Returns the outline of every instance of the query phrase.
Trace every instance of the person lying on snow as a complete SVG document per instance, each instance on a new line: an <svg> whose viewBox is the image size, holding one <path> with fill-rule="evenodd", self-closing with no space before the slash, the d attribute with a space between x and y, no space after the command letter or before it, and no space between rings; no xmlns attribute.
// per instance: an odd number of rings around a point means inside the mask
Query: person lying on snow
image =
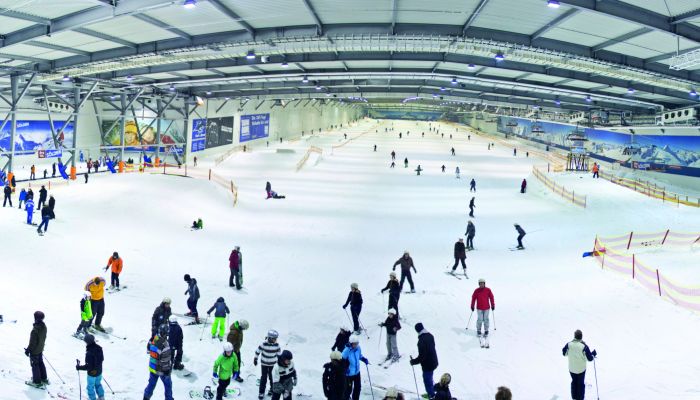
<svg viewBox="0 0 700 400"><path fill-rule="evenodd" d="M191 229L196 230L203 229L203 222L201 218L197 219L199 220L193 221L193 223Z"/></svg>

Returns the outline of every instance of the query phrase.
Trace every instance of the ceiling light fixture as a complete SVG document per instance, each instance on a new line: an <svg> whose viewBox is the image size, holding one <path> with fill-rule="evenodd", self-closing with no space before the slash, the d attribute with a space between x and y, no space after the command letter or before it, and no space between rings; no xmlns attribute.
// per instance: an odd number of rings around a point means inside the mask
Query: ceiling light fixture
<svg viewBox="0 0 700 400"><path fill-rule="evenodd" d="M445 91L447 89L444 87L440 87L441 92L442 91Z"/></svg>
<svg viewBox="0 0 700 400"><path fill-rule="evenodd" d="M316 86L316 90L320 90L323 88L321 86L317 84Z"/></svg>
<svg viewBox="0 0 700 400"><path fill-rule="evenodd" d="M695 97L698 95L696 91L697 90L691 89L689 93L690 96Z"/></svg>
<svg viewBox="0 0 700 400"><path fill-rule="evenodd" d="M494 57L494 59L498 62L505 60L505 58L504 54L500 51L498 51Z"/></svg>
<svg viewBox="0 0 700 400"><path fill-rule="evenodd" d="M302 82L304 83L308 83L309 81L307 76L305 76L307 75L303 76Z"/></svg>
<svg viewBox="0 0 700 400"><path fill-rule="evenodd" d="M256 57L256 56L253 50L249 50L249 51L246 56L246 59L251 60L255 59Z"/></svg>
<svg viewBox="0 0 700 400"><path fill-rule="evenodd" d="M547 5L550 8L554 9L558 9L560 6L561 5L559 1L557 0L548 0Z"/></svg>
<svg viewBox="0 0 700 400"><path fill-rule="evenodd" d="M452 85L457 85L457 83L458 83L456 78L453 78L451 82Z"/></svg>
<svg viewBox="0 0 700 400"><path fill-rule="evenodd" d="M185 0L183 4L183 7L187 9L194 9L196 6L196 0Z"/></svg>
<svg viewBox="0 0 700 400"><path fill-rule="evenodd" d="M230 97L225 97L226 102L227 101L230 100Z"/></svg>
<svg viewBox="0 0 700 400"><path fill-rule="evenodd" d="M470 70L474 70L476 68L474 64L468 64L468 69Z"/></svg>
<svg viewBox="0 0 700 400"><path fill-rule="evenodd" d="M69 75L64 75L62 79L62 81L66 82L69 81L70 81L70 79Z"/></svg>
<svg viewBox="0 0 700 400"><path fill-rule="evenodd" d="M213 93L211 91L207 91L206 94L208 96L209 96Z"/></svg>
<svg viewBox="0 0 700 400"><path fill-rule="evenodd" d="M288 68L289 66L287 62L283 62L281 65L282 68Z"/></svg>
<svg viewBox="0 0 700 400"><path fill-rule="evenodd" d="M126 80L128 81L132 81L134 79L133 76L134 75L129 74L128 76L127 74Z"/></svg>
<svg viewBox="0 0 700 400"><path fill-rule="evenodd" d="M634 94L635 92L636 91L632 88L628 88L627 91L628 94Z"/></svg>
<svg viewBox="0 0 700 400"><path fill-rule="evenodd" d="M171 91L175 91L175 86L173 85L171 85L169 89Z"/></svg>
<svg viewBox="0 0 700 400"><path fill-rule="evenodd" d="M588 97L587 95L585 99L586 101L587 102L591 102L592 100L591 96L589 94Z"/></svg>

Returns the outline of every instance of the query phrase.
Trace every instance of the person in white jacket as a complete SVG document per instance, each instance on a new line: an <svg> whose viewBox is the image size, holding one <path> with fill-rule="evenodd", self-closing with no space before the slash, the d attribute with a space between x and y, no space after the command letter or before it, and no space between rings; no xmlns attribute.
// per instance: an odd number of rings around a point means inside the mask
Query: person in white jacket
<svg viewBox="0 0 700 400"><path fill-rule="evenodd" d="M584 400L585 392L585 374L587 365L587 361L593 361L597 354L595 350L591 352L588 346L582 339L582 330L576 330L574 334L574 339L566 344L562 350L564 356L568 357L568 363L570 374L572 378L571 387L571 396L573 400Z"/></svg>
<svg viewBox="0 0 700 400"><path fill-rule="evenodd" d="M293 357L291 352L285 349L278 358L278 361L273 368L272 373L272 400L279 400L281 396L283 400L291 400L293 387L296 386L297 381L297 377L292 359Z"/></svg>

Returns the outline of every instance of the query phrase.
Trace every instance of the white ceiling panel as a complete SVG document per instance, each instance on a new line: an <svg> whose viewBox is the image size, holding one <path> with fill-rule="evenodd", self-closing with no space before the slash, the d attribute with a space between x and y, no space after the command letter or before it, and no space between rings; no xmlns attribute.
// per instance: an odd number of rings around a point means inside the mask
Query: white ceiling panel
<svg viewBox="0 0 700 400"><path fill-rule="evenodd" d="M699 44L686 39L679 40L669 33L665 33L656 31L651 32L625 41L625 43L654 51L656 51L655 55L667 53L676 51L680 47L680 51L695 47Z"/></svg>
<svg viewBox="0 0 700 400"><path fill-rule="evenodd" d="M426 24L432 23L436 24L459 25L463 25L473 10L478 4L480 0L442 0L435 2L427 2L424 0L401 0L397 2L397 23L403 23Z"/></svg>
<svg viewBox="0 0 700 400"><path fill-rule="evenodd" d="M214 72L203 69L197 69L195 70L189 70L177 71L181 74L193 77L207 76L218 77L219 75L214 73Z"/></svg>
<svg viewBox="0 0 700 400"><path fill-rule="evenodd" d="M478 75L483 76L483 75L490 76L513 78L520 76L524 74L522 71L518 71L498 68L487 68Z"/></svg>
<svg viewBox="0 0 700 400"><path fill-rule="evenodd" d="M143 43L173 38L178 36L164 29L157 27L131 16L125 17L120 17L88 26L86 28L123 39L135 43Z"/></svg>
<svg viewBox="0 0 700 400"><path fill-rule="evenodd" d="M17 44L2 48L2 54L17 54L15 55L34 57L45 58L39 55L47 53L52 51L47 49L24 44Z"/></svg>
<svg viewBox="0 0 700 400"><path fill-rule="evenodd" d="M644 59L652 57L659 54L658 51L656 51L640 45L634 45L626 43L619 43L605 48L606 51L610 51L632 56Z"/></svg>
<svg viewBox="0 0 700 400"><path fill-rule="evenodd" d="M10 10L41 17L49 19L54 19L65 15L70 14L90 8L96 7L95 2L88 0L0 0L0 8L6 8Z"/></svg>
<svg viewBox="0 0 700 400"><path fill-rule="evenodd" d="M349 68L387 68L388 70L389 65L389 61L345 61ZM397 67L397 63L394 63L394 66Z"/></svg>
<svg viewBox="0 0 700 400"><path fill-rule="evenodd" d="M435 62L431 61L393 61L392 64L393 68L400 68L423 69L428 68L432 69L435 65ZM443 66L447 63L441 63L438 65L438 69L443 69Z"/></svg>
<svg viewBox="0 0 700 400"><path fill-rule="evenodd" d="M279 63L275 63L271 64L258 64L257 67L265 71L290 71L297 72L301 70L292 63L287 68L281 67L283 66Z"/></svg>
<svg viewBox="0 0 700 400"><path fill-rule="evenodd" d="M140 77L149 79L162 80L170 80L176 78L176 77L170 74L166 73L154 73L152 74L148 74L140 75Z"/></svg>
<svg viewBox="0 0 700 400"><path fill-rule="evenodd" d="M0 34L6 34L34 25L34 23L29 21L20 20L4 16L0 12Z"/></svg>
<svg viewBox="0 0 700 400"><path fill-rule="evenodd" d="M223 0L224 4L248 23L255 28L263 28L279 26L288 26L311 25L315 24L314 19L301 0L278 0L266 2L258 0ZM322 19L324 23L328 22Z"/></svg>
<svg viewBox="0 0 700 400"><path fill-rule="evenodd" d="M583 81L575 80L577 81L572 81L564 83L562 86L574 87L579 88L585 89L589 89L593 87L601 86L601 84L599 83Z"/></svg>
<svg viewBox="0 0 700 400"><path fill-rule="evenodd" d="M673 16L700 8L699 0L620 0L623 2L639 7L647 9L656 13L665 15L666 16Z"/></svg>
<svg viewBox="0 0 700 400"><path fill-rule="evenodd" d="M548 75L536 74L532 74L523 79L530 81L533 81L547 83L552 83L561 81L562 79L561 77L557 77Z"/></svg>
<svg viewBox="0 0 700 400"><path fill-rule="evenodd" d="M561 7L557 9L548 8L544 2L540 0L519 0L515 3L507 0L496 0L488 2L474 22L473 26L491 29L516 32L516 33L531 34L539 29L555 18L567 11L568 7Z"/></svg>
<svg viewBox="0 0 700 400"><path fill-rule="evenodd" d="M303 62L299 64L306 69L337 69L344 68L341 62L337 61L331 61L327 62Z"/></svg>
<svg viewBox="0 0 700 400"><path fill-rule="evenodd" d="M477 66L474 70L472 70L468 68L468 64L456 63L448 62L444 62L439 65L439 69L444 70L448 70L457 71L465 73L470 73L477 70L479 68L481 68Z"/></svg>
<svg viewBox="0 0 700 400"><path fill-rule="evenodd" d="M594 32L581 32L559 26L557 26L546 32L542 37L545 38L557 40L563 40L585 46L591 47L600 43L603 38L598 34Z"/></svg>
<svg viewBox="0 0 700 400"><path fill-rule="evenodd" d="M581 12L568 19L552 30L557 32L558 36L552 36L551 33L546 36L550 38L578 43L572 35L571 39L567 36L567 32L583 34L598 38L598 41L592 44L598 44L641 28L640 25L625 22L615 18L593 13L585 12Z"/></svg>
<svg viewBox="0 0 700 400"><path fill-rule="evenodd" d="M191 35L198 35L226 31L231 31L244 29L241 25L221 12L213 6L207 2L200 2L194 9L184 9L181 7L170 7L160 8L150 11L146 14L154 18Z"/></svg>
<svg viewBox="0 0 700 400"><path fill-rule="evenodd" d="M228 74L243 73L249 73L258 72L248 66L232 66L234 67L230 67L216 68L217 70Z"/></svg>
<svg viewBox="0 0 700 400"><path fill-rule="evenodd" d="M391 21L392 15L392 0L355 0L351 1L343 0L309 0L317 12L321 21L328 24L343 23L387 23Z"/></svg>

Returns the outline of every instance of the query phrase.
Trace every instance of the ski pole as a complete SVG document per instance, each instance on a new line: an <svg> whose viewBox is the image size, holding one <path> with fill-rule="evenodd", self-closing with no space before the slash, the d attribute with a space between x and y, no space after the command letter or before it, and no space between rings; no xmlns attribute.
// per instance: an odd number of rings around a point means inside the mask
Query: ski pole
<svg viewBox="0 0 700 400"><path fill-rule="evenodd" d="M110 390L113 396L115 393L112 388L110 384L108 382L104 377L103 375L102 379L106 384Z"/></svg>
<svg viewBox="0 0 700 400"><path fill-rule="evenodd" d="M203 334L206 327L206 324L208 320L210 315L208 314L203 325L200 337L199 341L200 340L201 342L203 338Z"/></svg>
<svg viewBox="0 0 700 400"><path fill-rule="evenodd" d="M470 315L466 329L467 331L468 329L468 328L470 324L471 318L472 320L473 313L474 311L472 310L470 314Z"/></svg>
<svg viewBox="0 0 700 400"><path fill-rule="evenodd" d="M493 311L494 327L494 331L497 330L496 325L495 310L496 309L491 310Z"/></svg>
<svg viewBox="0 0 700 400"><path fill-rule="evenodd" d="M378 345L378 351L380 351L381 347L382 330L380 327L380 333Z"/></svg>
<svg viewBox="0 0 700 400"><path fill-rule="evenodd" d="M351 325L355 325L354 324L346 308L344 308L344 310L348 319L351 324Z"/></svg>
<svg viewBox="0 0 700 400"><path fill-rule="evenodd" d="M371 339L370 338L368 331L364 326L359 318L359 315L358 317L358 321L362 330L364 330L367 336L367 339Z"/></svg>
<svg viewBox="0 0 700 400"><path fill-rule="evenodd" d="M64 385L65 383L65 382L57 372L48 359L47 357L42 354L42 356L47 362L53 371L56 375L61 381Z"/></svg>
<svg viewBox="0 0 700 400"><path fill-rule="evenodd" d="M77 370L76 371L78 375L79 394L79 398L82 399L82 389L80 379L80 372L81 371ZM76 361L76 366L79 366L80 362L77 358Z"/></svg>
<svg viewBox="0 0 700 400"><path fill-rule="evenodd" d="M367 370L368 380L369 381L372 398L374 400L374 395L373 390L370 373L367 364L365 364L366 370Z"/></svg>
<svg viewBox="0 0 700 400"><path fill-rule="evenodd" d="M415 371L415 367L412 363L411 365L413 373L415 387L416 389L416 393L418 397L419 400L422 398L418 389L417 381ZM413 360L412 356L411 359L412 360Z"/></svg>
<svg viewBox="0 0 700 400"><path fill-rule="evenodd" d="M597 370L595 361L595 357L593 361L594 363L594 372L596 385L596 389L597 399L600 400L599 393L598 385L597 374Z"/></svg>

